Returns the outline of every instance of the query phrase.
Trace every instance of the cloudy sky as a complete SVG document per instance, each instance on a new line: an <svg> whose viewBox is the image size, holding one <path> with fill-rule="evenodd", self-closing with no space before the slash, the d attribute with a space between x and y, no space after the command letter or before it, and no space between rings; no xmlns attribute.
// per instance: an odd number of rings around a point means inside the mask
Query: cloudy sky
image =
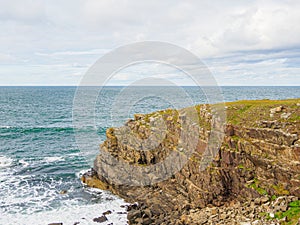
<svg viewBox="0 0 300 225"><path fill-rule="evenodd" d="M212 72L219 85L300 85L300 0L269 0L219 1L208 0L182 1L167 0L163 1L119 0L67 0L63 1L53 0L46 1L24 0L12 0L8 1L0 0L0 85L78 85L82 77L90 66L106 53L120 46L138 41L152 40L168 42L185 48L200 57ZM139 74L158 75L164 76L183 85L194 85L180 75L164 68L158 70L156 65L138 65L119 72L110 83L114 85L124 85L138 79Z"/></svg>

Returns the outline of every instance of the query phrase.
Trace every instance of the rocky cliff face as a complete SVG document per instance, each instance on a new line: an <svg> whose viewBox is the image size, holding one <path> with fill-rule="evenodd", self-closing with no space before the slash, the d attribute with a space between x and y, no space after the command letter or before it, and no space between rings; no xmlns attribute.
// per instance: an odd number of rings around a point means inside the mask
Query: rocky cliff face
<svg viewBox="0 0 300 225"><path fill-rule="evenodd" d="M96 158L93 172L84 175L82 179L87 185L109 190L131 202L139 202L130 208L128 216L130 224L237 224L256 221L255 224L283 223L288 222L296 224L299 216L300 175L300 99L295 100L273 101L268 100L254 101L241 101L226 104L227 118L222 145L215 149L217 153L211 162L202 171L204 155L211 132L212 112L208 105L195 106L199 117L200 130L196 132L193 127L188 127L191 134L196 133L199 138L195 150L191 155L187 154L187 160L179 171L166 179L155 183L156 176L152 178L151 182L141 186L131 183L128 174L132 174L126 168L114 170L117 166L116 162L122 162L137 168L146 168L164 161L173 151L180 155L186 144L182 144L181 131L181 114L174 110L167 110L145 115L136 115L134 120L129 120L122 128L111 128L107 130L107 139L101 146L101 153ZM153 124L161 122L165 125L165 133L158 130L153 129ZM148 176L147 169L143 169L139 176L141 180ZM169 167L160 167L160 172L165 172ZM130 134L129 138L122 138L124 132ZM182 160L172 162L175 168ZM158 145L151 146L151 143L157 143L160 140ZM116 178L123 182L115 183ZM105 156L113 156L113 160ZM143 151L146 147L150 151Z"/></svg>

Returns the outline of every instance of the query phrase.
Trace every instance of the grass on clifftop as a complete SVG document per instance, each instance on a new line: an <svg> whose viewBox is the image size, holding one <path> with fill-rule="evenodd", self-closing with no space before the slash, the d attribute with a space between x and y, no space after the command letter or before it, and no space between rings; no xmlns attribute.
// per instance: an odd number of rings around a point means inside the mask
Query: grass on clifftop
<svg viewBox="0 0 300 225"><path fill-rule="evenodd" d="M300 98L296 99L278 100L270 100L266 99L260 100L241 100L233 102L229 102L225 103L226 116L228 124L239 125L247 127L260 128L266 128L270 125L266 125L263 123L273 123L272 128L279 128L286 132L294 134L299 133L300 129ZM200 105L193 106L183 109L167 109L158 111L143 115L139 114L141 119L135 118L139 123L147 128L150 128L150 121L153 117L157 119L160 117L166 120L173 121L173 123L180 127L178 121L179 111L187 111L196 109L199 114L198 120L201 127L205 128L207 130L211 130L211 125L209 121L201 115L203 115L203 110L210 114L211 113L211 109L209 105L200 104ZM273 113L270 113L279 106L280 110Z"/></svg>
<svg viewBox="0 0 300 225"><path fill-rule="evenodd" d="M274 121L287 123L300 123L300 98L296 99L278 100L270 100L266 99L260 100L242 100L233 102L229 102L225 103L227 118L227 122L234 125L241 125L249 127L260 127L258 121ZM151 117L169 115L173 117L174 121L176 121L178 117L178 114L175 109L168 109L146 114L144 119L148 122ZM271 115L270 110L277 107L282 107L282 110ZM203 127L210 127L210 124L206 124L202 117L198 119L201 125L207 125ZM203 105L194 106L198 112ZM291 114L286 118L282 118L284 113ZM300 125L295 128L300 131Z"/></svg>
<svg viewBox="0 0 300 225"><path fill-rule="evenodd" d="M300 99L275 100L270 100L264 99L266 100L244 100L233 102L229 102L225 103L227 110L227 118L228 122L238 125L239 124L247 125L253 127L257 127L256 121L261 120L259 121L266 120L273 120L293 122L300 122L300 106L296 104L300 104ZM281 112L277 112L273 114L273 117L270 116L270 110L280 106L284 107ZM291 113L291 115L286 119L281 118L281 115L286 112L287 113Z"/></svg>

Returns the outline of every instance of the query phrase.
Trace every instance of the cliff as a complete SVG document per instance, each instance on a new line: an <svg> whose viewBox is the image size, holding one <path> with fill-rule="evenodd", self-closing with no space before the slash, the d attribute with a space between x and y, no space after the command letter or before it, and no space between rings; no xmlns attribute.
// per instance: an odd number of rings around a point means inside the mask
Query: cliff
<svg viewBox="0 0 300 225"><path fill-rule="evenodd" d="M299 216L300 175L300 99L289 100L267 100L241 101L226 103L226 110L227 118L221 145L217 147L215 157L207 164L203 164L204 157L211 134L212 112L210 105L196 105L200 130L196 133L199 139L194 152L190 155L181 153L188 144L181 144L188 141L188 137L181 139L182 117L178 110L169 109L145 115L135 115L134 119L128 121L123 127L107 129L107 138L101 145L101 152L96 158L93 170L82 177L83 182L90 186L108 190L120 196L130 202L139 202L129 207L128 219L130 224L269 224L297 224ZM187 161L183 163L181 159L172 163L172 168L178 165L182 165L177 172L160 180L146 171L149 166L161 163L174 151L179 155L188 155ZM160 133L152 127L162 122L166 132ZM134 171L142 168L137 178L131 179L133 172L128 170L124 163ZM167 174L168 167L159 167L159 172ZM117 162L123 162L124 169L118 167ZM196 131L188 127L191 136ZM144 179L150 176L152 181ZM145 147L150 150L144 152ZM123 138L125 133L130 134ZM137 185L136 180L141 180Z"/></svg>

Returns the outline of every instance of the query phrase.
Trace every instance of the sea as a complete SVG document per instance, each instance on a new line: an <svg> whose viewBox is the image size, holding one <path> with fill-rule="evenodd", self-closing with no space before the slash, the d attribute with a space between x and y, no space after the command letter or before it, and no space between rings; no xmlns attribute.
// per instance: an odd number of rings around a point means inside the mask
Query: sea
<svg viewBox="0 0 300 225"><path fill-rule="evenodd" d="M125 201L106 191L86 187L80 180L81 175L92 167L94 158L100 151L99 144L105 140L105 132L108 127L121 125L136 113L148 113L162 109L186 107L191 104L209 103L207 95L203 89L196 87L181 87L179 92L177 87L116 87L110 86L97 88L99 92L94 104L95 109L93 129L83 129L79 131L88 136L96 133L97 137L93 148L81 148L77 142L73 123L74 97L77 93L77 87L4 87L0 88L0 224L43 225L51 223L76 224L98 224L92 220L100 216L109 209L112 213L106 216L108 220L100 224L106 225L110 224L119 225L127 224ZM285 87L255 87L251 86L235 87L219 87L221 96L224 101L233 101L247 99L279 99L300 98L300 86ZM113 111L119 108L127 109L120 114ZM86 138L87 146L92 142ZM125 96L128 101L123 101ZM81 107L85 107L84 101Z"/></svg>

